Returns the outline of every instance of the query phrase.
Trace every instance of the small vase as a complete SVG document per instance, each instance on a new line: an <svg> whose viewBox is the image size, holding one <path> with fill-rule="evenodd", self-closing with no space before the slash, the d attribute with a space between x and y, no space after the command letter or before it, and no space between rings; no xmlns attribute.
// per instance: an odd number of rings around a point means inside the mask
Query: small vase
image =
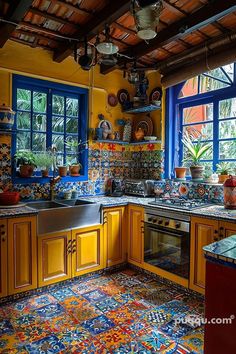
<svg viewBox="0 0 236 354"><path fill-rule="evenodd" d="M144 134L144 132L142 128L138 128L138 130L136 130L134 134L135 138L135 140L139 141L143 140L145 132Z"/></svg>
<svg viewBox="0 0 236 354"><path fill-rule="evenodd" d="M67 166L58 166L58 172L60 177L64 177L67 176Z"/></svg>
<svg viewBox="0 0 236 354"><path fill-rule="evenodd" d="M34 170L34 166L32 165L21 165L20 168L20 176L24 178L27 178L32 176Z"/></svg>
<svg viewBox="0 0 236 354"><path fill-rule="evenodd" d="M176 178L183 179L185 179L185 177L187 169L186 167L175 167L175 170Z"/></svg>
<svg viewBox="0 0 236 354"><path fill-rule="evenodd" d="M79 176L79 173L81 166L80 164L75 164L77 165L72 165L69 167L70 175L73 176Z"/></svg>
<svg viewBox="0 0 236 354"><path fill-rule="evenodd" d="M42 177L48 177L49 176L49 172L46 168L46 170L41 170Z"/></svg>

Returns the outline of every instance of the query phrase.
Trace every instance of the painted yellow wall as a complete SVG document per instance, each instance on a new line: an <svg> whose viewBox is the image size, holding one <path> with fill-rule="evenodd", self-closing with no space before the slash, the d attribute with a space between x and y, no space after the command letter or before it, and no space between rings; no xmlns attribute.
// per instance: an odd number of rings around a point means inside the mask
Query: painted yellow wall
<svg viewBox="0 0 236 354"><path fill-rule="evenodd" d="M78 64L74 62L73 58L69 57L61 63L52 62L52 53L39 48L33 48L10 41L8 41L0 51L0 104L4 103L11 106L11 83L12 73L19 73L24 75L68 84L83 87L89 88L90 92L89 100L90 106L90 112L89 127L96 127L99 121L97 115L100 113L104 114L105 118L112 122L114 130L118 128L115 124L116 119L121 118L131 118L123 113L119 104L115 107L110 107L107 103L107 93L116 93L120 88L124 88L134 95L134 87L128 83L127 79L123 79L123 73L117 70L104 76L100 74L98 65L88 72L82 70ZM161 111L150 113L154 123L154 134L161 138ZM160 85L160 74L152 72L147 75L150 83L148 93L149 94L153 88Z"/></svg>

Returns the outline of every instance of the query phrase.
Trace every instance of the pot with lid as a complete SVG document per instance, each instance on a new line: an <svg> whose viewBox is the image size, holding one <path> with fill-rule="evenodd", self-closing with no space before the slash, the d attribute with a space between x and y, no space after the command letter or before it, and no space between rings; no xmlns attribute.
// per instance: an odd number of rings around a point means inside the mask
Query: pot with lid
<svg viewBox="0 0 236 354"><path fill-rule="evenodd" d="M226 209L236 209L236 176L232 176L230 175L228 179L224 182L224 205Z"/></svg>
<svg viewBox="0 0 236 354"><path fill-rule="evenodd" d="M5 104L4 104L0 106L0 129L3 130L7 130L12 129L13 123L14 125L14 120L15 112L9 107L5 106Z"/></svg>

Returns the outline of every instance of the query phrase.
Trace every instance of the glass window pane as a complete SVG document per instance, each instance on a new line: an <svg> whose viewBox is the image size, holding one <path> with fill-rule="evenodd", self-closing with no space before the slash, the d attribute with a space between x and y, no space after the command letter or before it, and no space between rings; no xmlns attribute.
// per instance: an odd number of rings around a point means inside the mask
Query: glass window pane
<svg viewBox="0 0 236 354"><path fill-rule="evenodd" d="M220 119L225 118L236 117L236 98L233 98L229 99L223 100L219 102L219 117Z"/></svg>
<svg viewBox="0 0 236 354"><path fill-rule="evenodd" d="M178 98L181 98L190 96L198 94L198 77L194 77L194 78L187 80L179 94Z"/></svg>
<svg viewBox="0 0 236 354"><path fill-rule="evenodd" d="M58 152L64 153L64 137L63 135L59 135L53 134L52 137L52 144L56 146Z"/></svg>
<svg viewBox="0 0 236 354"><path fill-rule="evenodd" d="M69 165L73 163L77 163L78 161L77 157L74 155L67 155L66 158L67 165L68 163Z"/></svg>
<svg viewBox="0 0 236 354"><path fill-rule="evenodd" d="M223 141L219 142L219 158L222 159L235 159L236 153L236 140L232 141Z"/></svg>
<svg viewBox="0 0 236 354"><path fill-rule="evenodd" d="M32 138L32 150L36 152L39 152L46 151L46 134L40 133L33 133Z"/></svg>
<svg viewBox="0 0 236 354"><path fill-rule="evenodd" d="M78 117L78 99L68 98L66 98L66 115L69 116Z"/></svg>
<svg viewBox="0 0 236 354"><path fill-rule="evenodd" d="M67 145L66 147L66 151L69 152L76 154L78 151L78 139L77 137L69 136L71 137L67 137L66 140L69 143L75 144L73 146Z"/></svg>
<svg viewBox="0 0 236 354"><path fill-rule="evenodd" d="M33 130L46 131L46 115L38 114L34 114L33 117Z"/></svg>
<svg viewBox="0 0 236 354"><path fill-rule="evenodd" d="M16 146L17 150L30 150L31 148L31 139L30 132L20 132L18 133L17 134L17 141Z"/></svg>
<svg viewBox="0 0 236 354"><path fill-rule="evenodd" d="M220 139L227 138L236 138L236 119L231 120L223 121L219 122L219 135ZM236 159L236 156L235 157Z"/></svg>
<svg viewBox="0 0 236 354"><path fill-rule="evenodd" d="M211 103L204 105L200 105L193 107L184 108L183 111L183 124L188 124L198 122L210 121L213 120L213 103Z"/></svg>
<svg viewBox="0 0 236 354"><path fill-rule="evenodd" d="M33 111L35 112L46 113L47 101L47 95L45 93L39 92L33 92Z"/></svg>
<svg viewBox="0 0 236 354"><path fill-rule="evenodd" d="M64 115L64 96L54 95L52 97L52 112L53 114Z"/></svg>
<svg viewBox="0 0 236 354"><path fill-rule="evenodd" d="M31 125L31 114L26 112L17 112L17 129L30 129Z"/></svg>
<svg viewBox="0 0 236 354"><path fill-rule="evenodd" d="M64 117L59 117L53 116L52 119L52 131L55 132L59 132L63 133L64 131Z"/></svg>
<svg viewBox="0 0 236 354"><path fill-rule="evenodd" d="M27 110L27 111L31 110L31 91L29 90L21 89L17 89L17 109L23 110Z"/></svg>
<svg viewBox="0 0 236 354"><path fill-rule="evenodd" d="M78 119L76 118L67 118L66 121L66 132L69 133L78 133Z"/></svg>
<svg viewBox="0 0 236 354"><path fill-rule="evenodd" d="M59 154L58 156L57 154L56 162L57 166L62 165L64 165L64 156Z"/></svg>
<svg viewBox="0 0 236 354"><path fill-rule="evenodd" d="M232 63L227 65L226 65L222 67L226 73L230 78L233 82L234 76L234 63Z"/></svg>
<svg viewBox="0 0 236 354"><path fill-rule="evenodd" d="M205 123L203 124L199 124L188 126L184 126L183 129L183 133L185 133L187 131L189 134L190 135L197 138L202 135L202 139L205 140L212 140L213 138L213 123Z"/></svg>
<svg viewBox="0 0 236 354"><path fill-rule="evenodd" d="M229 87L231 83L227 77L219 67L218 69L216 69L207 73L208 74L215 77L209 77L204 75L200 75L200 88L199 93L203 93L212 91L224 88ZM217 78L222 79L220 80L226 81L226 83L221 81L217 80Z"/></svg>

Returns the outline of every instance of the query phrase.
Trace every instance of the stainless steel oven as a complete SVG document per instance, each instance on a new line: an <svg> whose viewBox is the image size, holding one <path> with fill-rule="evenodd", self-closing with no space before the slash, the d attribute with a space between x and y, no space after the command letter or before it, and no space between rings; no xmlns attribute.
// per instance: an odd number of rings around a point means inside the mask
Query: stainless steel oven
<svg viewBox="0 0 236 354"><path fill-rule="evenodd" d="M170 210L162 210L155 208L148 208L145 210L144 237L144 262L184 278L189 279L190 240L190 218L188 214L186 214Z"/></svg>

